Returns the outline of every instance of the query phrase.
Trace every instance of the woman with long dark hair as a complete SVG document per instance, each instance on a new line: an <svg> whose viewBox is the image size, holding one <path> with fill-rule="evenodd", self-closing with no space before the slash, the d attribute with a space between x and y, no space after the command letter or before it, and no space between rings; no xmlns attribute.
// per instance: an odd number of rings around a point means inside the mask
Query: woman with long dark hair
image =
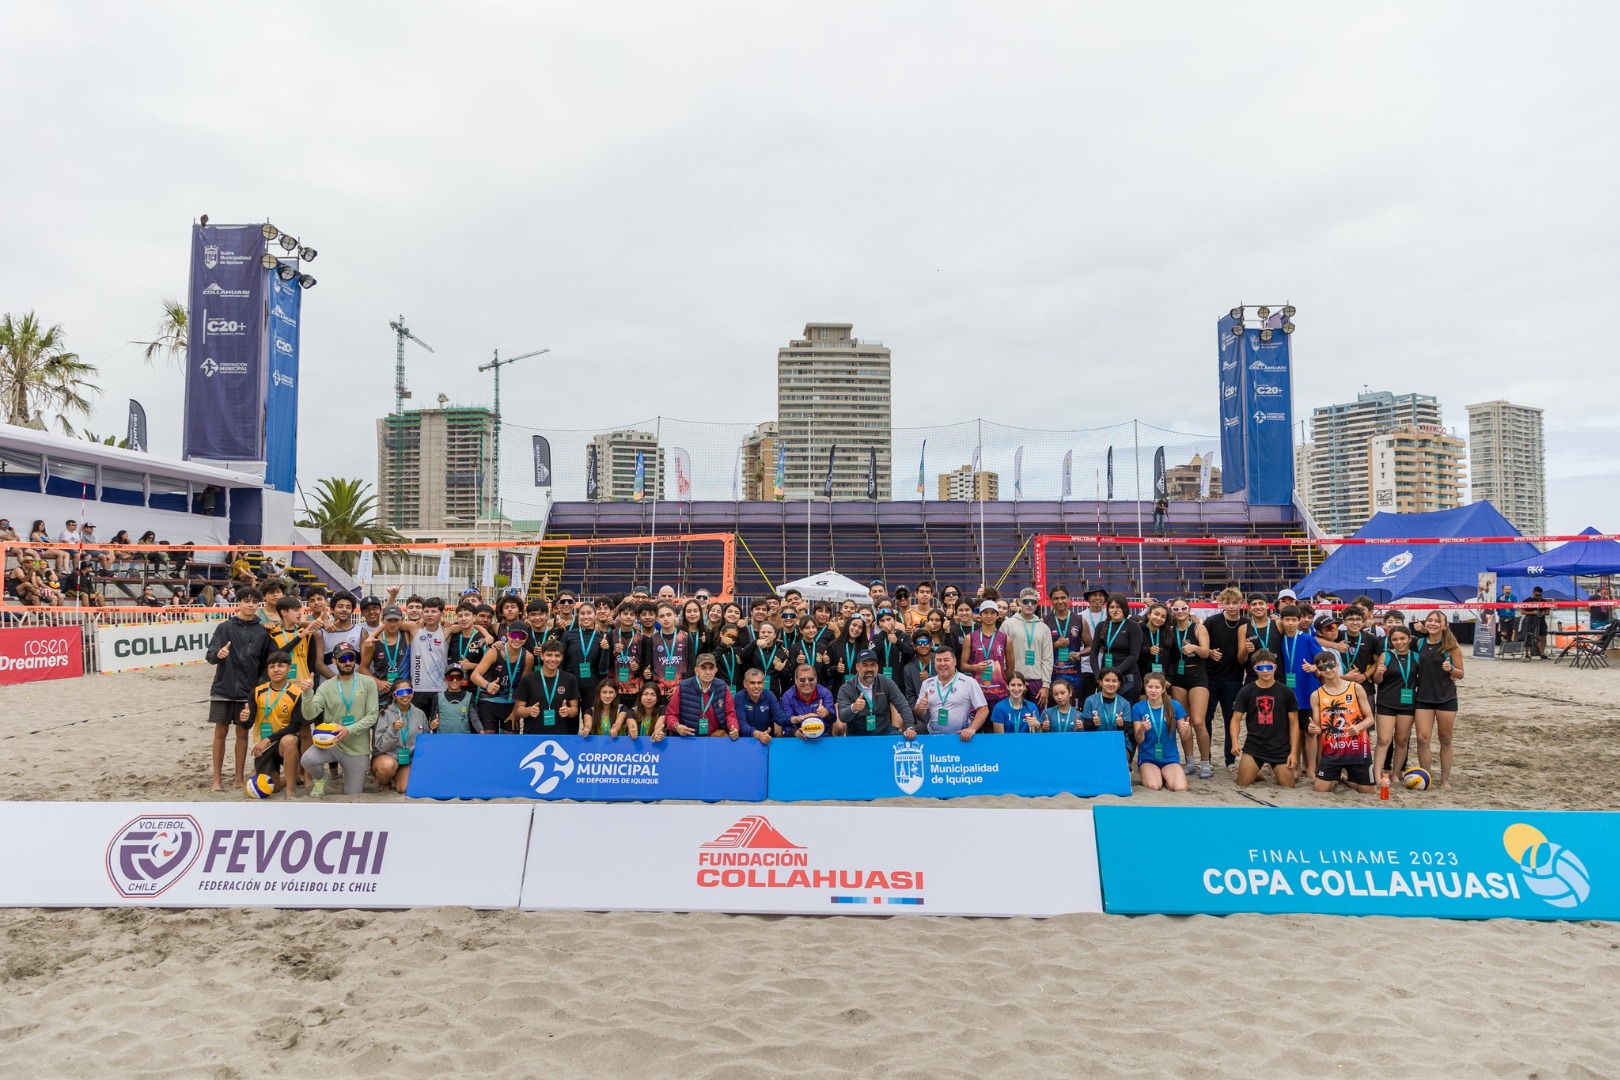
<svg viewBox="0 0 1620 1080"><path fill-rule="evenodd" d="M1100 671L1105 668L1113 668L1122 679L1119 694L1134 705L1140 699L1142 683L1138 665L1142 649L1143 633L1141 624L1129 617L1129 600L1122 594L1115 593L1108 596L1104 608L1107 618L1094 628L1092 654L1093 670Z"/></svg>
<svg viewBox="0 0 1620 1080"><path fill-rule="evenodd" d="M1426 770L1432 770L1431 737L1437 733L1440 746L1439 787L1446 788L1453 756L1452 740L1458 707L1456 683L1464 677L1463 651L1455 638L1443 613L1432 610L1425 618L1423 625L1426 635L1418 654L1418 672L1414 719L1419 765Z"/></svg>

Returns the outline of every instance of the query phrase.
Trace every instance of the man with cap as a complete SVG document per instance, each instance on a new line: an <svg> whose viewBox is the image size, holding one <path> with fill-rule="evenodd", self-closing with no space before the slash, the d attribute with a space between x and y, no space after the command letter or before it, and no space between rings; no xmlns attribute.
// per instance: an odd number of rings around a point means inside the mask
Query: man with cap
<svg viewBox="0 0 1620 1080"><path fill-rule="evenodd" d="M411 639L405 628L404 612L399 606L391 604L382 611L381 627L364 636L361 647L361 666L372 677L379 696L379 702L390 700L396 681L409 675L411 660Z"/></svg>
<svg viewBox="0 0 1620 1080"><path fill-rule="evenodd" d="M715 678L718 666L715 656L706 651L696 656L693 676L679 682L672 692L666 711L666 729L669 734L680 736L716 736L724 734L735 741L741 733L733 699L726 685Z"/></svg>
<svg viewBox="0 0 1620 1080"><path fill-rule="evenodd" d="M1107 589L1101 586L1093 586L1082 593L1087 605L1079 614L1086 627L1085 632L1087 644L1082 666L1082 682L1079 700L1083 701L1097 691L1096 671L1091 659L1091 645L1097 626L1107 621L1106 602L1109 594Z"/></svg>
<svg viewBox="0 0 1620 1080"><path fill-rule="evenodd" d="M317 798L324 794L329 766L336 765L342 770L345 795L361 794L371 763L371 733L379 718L378 697L369 678L361 676L356 670L361 654L346 642L335 647L332 655L337 675L301 697L304 718L311 724L325 722L340 725L342 732L337 743L327 748L312 746L303 752L300 760L303 768L315 778L310 794Z"/></svg>
<svg viewBox="0 0 1620 1080"><path fill-rule="evenodd" d="M1006 636L1009 673L1021 673L1025 678L1028 696L1043 708L1049 703L1048 688L1053 677L1054 655L1054 640L1049 627L1036 617L1040 594L1033 588L1025 588L1019 593L1017 613L1003 624L1002 631Z"/></svg>
<svg viewBox="0 0 1620 1080"><path fill-rule="evenodd" d="M856 678L845 683L839 690L836 706L836 721L832 735L899 735L908 725L907 714L911 706L900 687L889 677L880 673L878 656L871 650L863 650L856 657Z"/></svg>
<svg viewBox="0 0 1620 1080"><path fill-rule="evenodd" d="M565 652L563 644L555 639L548 639L540 647L540 666L519 680L513 694L514 700L510 714L511 727L525 734L555 735L572 733L577 729L580 704L580 684L574 673L562 669Z"/></svg>
<svg viewBox="0 0 1620 1080"><path fill-rule="evenodd" d="M912 643L902 627L896 612L888 606L882 606L877 611L877 629L872 638L872 650L877 656L881 674L892 681L900 678L906 665L915 654Z"/></svg>

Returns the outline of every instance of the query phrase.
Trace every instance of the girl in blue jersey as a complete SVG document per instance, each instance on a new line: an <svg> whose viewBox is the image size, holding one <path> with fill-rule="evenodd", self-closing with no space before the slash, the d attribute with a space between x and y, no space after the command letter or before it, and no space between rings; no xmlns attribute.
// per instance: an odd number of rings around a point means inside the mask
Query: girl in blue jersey
<svg viewBox="0 0 1620 1080"><path fill-rule="evenodd" d="M1042 732L1065 733L1079 732L1084 730L1084 716L1080 709L1076 707L1073 698L1074 689L1070 682L1064 679L1055 677L1050 691L1053 704L1042 713L1041 728Z"/></svg>
<svg viewBox="0 0 1620 1080"><path fill-rule="evenodd" d="M1187 791L1187 778L1180 758L1179 743L1189 735L1191 730L1186 711L1169 694L1170 680L1163 672L1150 672L1143 680L1144 697L1131 710L1135 738L1139 748L1139 775L1142 785L1149 790L1167 789L1173 791Z"/></svg>
<svg viewBox="0 0 1620 1080"><path fill-rule="evenodd" d="M1034 703L1026 700L1027 683L1022 673L1014 672L1005 679L1009 697L995 704L990 719L996 733L1037 733L1043 730L1040 710Z"/></svg>

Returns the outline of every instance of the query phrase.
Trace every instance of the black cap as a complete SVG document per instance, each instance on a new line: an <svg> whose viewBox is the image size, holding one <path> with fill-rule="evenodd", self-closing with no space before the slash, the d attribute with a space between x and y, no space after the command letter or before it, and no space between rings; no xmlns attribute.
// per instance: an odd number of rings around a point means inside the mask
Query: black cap
<svg viewBox="0 0 1620 1080"><path fill-rule="evenodd" d="M868 649L859 651L856 657L856 663L860 663L868 661L877 662L877 654L873 651Z"/></svg>
<svg viewBox="0 0 1620 1080"><path fill-rule="evenodd" d="M382 606L382 600L378 597L374 595L367 595L361 599L360 604L362 609L373 606Z"/></svg>
<svg viewBox="0 0 1620 1080"><path fill-rule="evenodd" d="M334 660L338 660L347 657L358 659L359 653L352 644L346 642L338 645L333 651L333 656Z"/></svg>

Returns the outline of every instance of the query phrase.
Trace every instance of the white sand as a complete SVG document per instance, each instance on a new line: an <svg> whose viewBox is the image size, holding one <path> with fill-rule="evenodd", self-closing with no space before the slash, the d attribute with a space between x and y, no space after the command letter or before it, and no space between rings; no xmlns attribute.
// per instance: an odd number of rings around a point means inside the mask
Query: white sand
<svg viewBox="0 0 1620 1080"><path fill-rule="evenodd" d="M829 918L487 913L447 909L401 913L123 910L0 913L0 1076L245 1077L262 1075L655 1077L908 1076L1335 1076L1429 1072L1458 1076L1617 1076L1620 1067L1615 998L1620 992L1620 925L1248 916L1186 918L1074 916L1044 921L935 918ZM197 801L243 796L208 792L207 671L196 667L0 688L0 798ZM1612 809L1620 671L1573 672L1547 664L1473 662L1464 686L1453 789L1396 798L1416 806ZM1144 801L1253 806L1224 773L1185 796L1140 796ZM1351 805L1362 797L1255 789L1276 805ZM977 798L951 805L1076 805L1082 801Z"/></svg>

